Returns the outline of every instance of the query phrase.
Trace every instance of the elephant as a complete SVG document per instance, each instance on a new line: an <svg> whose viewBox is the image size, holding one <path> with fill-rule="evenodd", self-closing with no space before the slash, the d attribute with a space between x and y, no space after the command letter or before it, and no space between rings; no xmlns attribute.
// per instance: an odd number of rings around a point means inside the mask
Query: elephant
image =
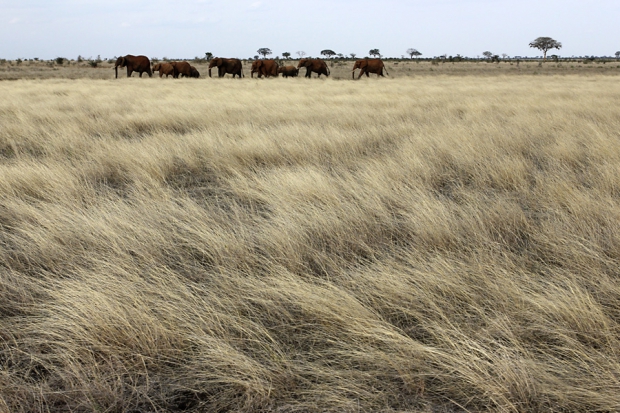
<svg viewBox="0 0 620 413"><path fill-rule="evenodd" d="M191 66L187 61L179 62L174 61L169 63L174 67L174 73L173 77L178 79L180 74L184 77L190 77L191 75Z"/></svg>
<svg viewBox="0 0 620 413"><path fill-rule="evenodd" d="M298 69L294 66L291 65L289 66L278 67L278 73L282 73L283 77L297 77L298 75Z"/></svg>
<svg viewBox="0 0 620 413"><path fill-rule="evenodd" d="M153 66L152 70L153 74L155 72L159 72L159 76L160 78L165 74L167 78L170 74L174 76L174 68L171 64L167 63L158 63Z"/></svg>
<svg viewBox="0 0 620 413"><path fill-rule="evenodd" d="M200 73L198 71L194 66L190 66L191 71L190 72L190 77L194 78L198 78L200 77Z"/></svg>
<svg viewBox="0 0 620 413"><path fill-rule="evenodd" d="M234 58L229 59L216 57L211 59L209 66L209 77L211 77L211 70L214 66L218 68L218 77L222 77L228 73L233 75L233 79L237 74L240 80L243 75L242 66L241 60Z"/></svg>
<svg viewBox="0 0 620 413"><path fill-rule="evenodd" d="M252 63L251 70L251 76L252 78L254 73L258 73L259 78L263 76L267 77L272 76L278 77L278 63L273 59L262 60L258 59L260 60L256 60Z"/></svg>
<svg viewBox="0 0 620 413"><path fill-rule="evenodd" d="M325 76L329 76L330 72L325 62L321 59L314 59L304 58L299 61L297 68L298 69L302 67L306 67L306 72L305 77L310 78L311 76L311 72L317 72L319 79L321 74L325 74Z"/></svg>
<svg viewBox="0 0 620 413"><path fill-rule="evenodd" d="M114 67L115 73L115 77L118 78L118 67L127 67L127 77L131 77L133 71L139 72L139 76L141 77L143 72L146 72L151 78L152 76L151 65L148 57L140 55L141 56L125 55L127 56L122 56L117 59Z"/></svg>
<svg viewBox="0 0 620 413"><path fill-rule="evenodd" d="M355 79L355 70L359 68L360 70L359 74L358 79L365 73L368 78L370 73L375 73L379 76L384 77L383 72L385 69L385 73L389 75L389 74L385 68L383 61L380 59L362 59L356 61L352 70L352 78Z"/></svg>

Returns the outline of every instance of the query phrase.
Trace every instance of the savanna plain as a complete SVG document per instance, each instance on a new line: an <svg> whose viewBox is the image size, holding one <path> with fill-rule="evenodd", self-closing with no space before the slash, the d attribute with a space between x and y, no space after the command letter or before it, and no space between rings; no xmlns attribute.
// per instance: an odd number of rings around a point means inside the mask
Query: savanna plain
<svg viewBox="0 0 620 413"><path fill-rule="evenodd" d="M619 69L545 70L509 75L510 66L486 66L479 72L437 73L430 64L414 73L387 64L391 76L350 81L344 67L335 79L204 79L197 79L113 78L111 69L48 69L53 77L0 82L0 325L0 412L478 412L608 412L620 410L620 83Z"/></svg>

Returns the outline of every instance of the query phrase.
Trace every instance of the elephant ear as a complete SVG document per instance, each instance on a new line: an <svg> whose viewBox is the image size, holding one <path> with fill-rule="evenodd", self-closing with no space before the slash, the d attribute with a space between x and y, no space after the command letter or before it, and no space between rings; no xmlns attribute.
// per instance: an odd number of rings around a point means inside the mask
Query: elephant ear
<svg viewBox="0 0 620 413"><path fill-rule="evenodd" d="M360 65L360 68L366 68L368 65L368 60L363 60Z"/></svg>

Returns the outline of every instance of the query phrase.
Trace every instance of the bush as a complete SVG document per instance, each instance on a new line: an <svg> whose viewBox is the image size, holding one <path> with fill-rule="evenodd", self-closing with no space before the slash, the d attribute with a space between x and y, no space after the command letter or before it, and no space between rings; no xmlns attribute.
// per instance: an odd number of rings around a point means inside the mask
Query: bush
<svg viewBox="0 0 620 413"><path fill-rule="evenodd" d="M58 65L63 65L63 64L66 59L62 57L57 57L55 60Z"/></svg>

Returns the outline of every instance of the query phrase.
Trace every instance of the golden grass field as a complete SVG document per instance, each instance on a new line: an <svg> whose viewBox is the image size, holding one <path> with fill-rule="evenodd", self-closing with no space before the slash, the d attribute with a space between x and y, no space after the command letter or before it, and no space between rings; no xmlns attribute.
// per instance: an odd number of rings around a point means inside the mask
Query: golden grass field
<svg viewBox="0 0 620 413"><path fill-rule="evenodd" d="M113 70L84 68L83 80L51 79L0 82L0 341L0 412L157 412L180 411L237 412L573 412L620 411L620 77L587 70L550 75L416 74L357 81L290 79L111 79ZM342 67L341 79L351 75ZM94 72L107 79L91 79Z"/></svg>

